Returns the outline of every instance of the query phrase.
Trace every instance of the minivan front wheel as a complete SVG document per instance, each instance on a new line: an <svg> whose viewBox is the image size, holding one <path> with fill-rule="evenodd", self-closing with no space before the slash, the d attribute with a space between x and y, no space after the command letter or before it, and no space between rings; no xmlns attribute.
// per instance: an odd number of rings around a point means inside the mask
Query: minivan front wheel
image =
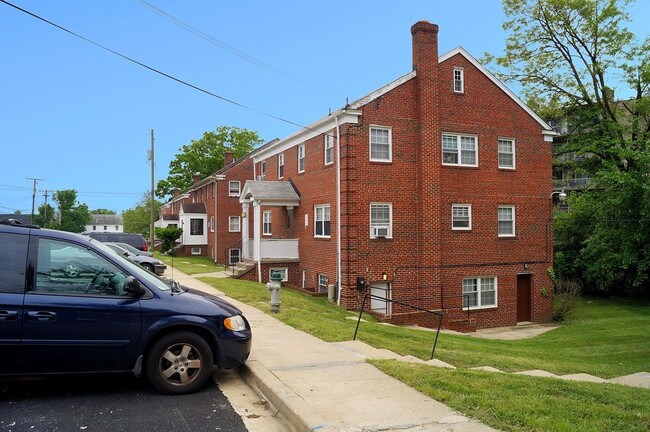
<svg viewBox="0 0 650 432"><path fill-rule="evenodd" d="M178 332L163 337L154 344L149 351L146 364L147 375L154 388L163 393L170 394L184 394L196 391L204 385L210 377L213 367L213 357L209 346L204 339L194 333L184 332Z"/></svg>

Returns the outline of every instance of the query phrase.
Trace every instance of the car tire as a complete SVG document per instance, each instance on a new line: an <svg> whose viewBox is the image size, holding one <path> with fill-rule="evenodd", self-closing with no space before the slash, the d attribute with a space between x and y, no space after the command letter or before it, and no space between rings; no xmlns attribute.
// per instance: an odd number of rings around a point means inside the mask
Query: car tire
<svg viewBox="0 0 650 432"><path fill-rule="evenodd" d="M154 271L154 266L150 264L146 263L140 265L145 268L145 269L153 273Z"/></svg>
<svg viewBox="0 0 650 432"><path fill-rule="evenodd" d="M213 358L211 349L203 338L193 333L187 332L179 332L164 336L152 346L148 353L146 363L146 372L149 380L153 387L161 393L170 394L183 394L195 392L206 384L211 375L213 367Z"/></svg>

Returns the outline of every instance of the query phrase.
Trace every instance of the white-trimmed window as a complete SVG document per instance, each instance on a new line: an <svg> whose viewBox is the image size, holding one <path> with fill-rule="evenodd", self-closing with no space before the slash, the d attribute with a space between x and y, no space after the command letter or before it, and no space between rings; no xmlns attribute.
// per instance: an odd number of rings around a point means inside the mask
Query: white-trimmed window
<svg viewBox="0 0 650 432"><path fill-rule="evenodd" d="M232 265L236 264L241 261L241 249L237 248L233 248L229 249L229 264Z"/></svg>
<svg viewBox="0 0 650 432"><path fill-rule="evenodd" d="M229 181L229 196L232 197L236 197L240 196L240 190L241 192L240 185L240 181Z"/></svg>
<svg viewBox="0 0 650 432"><path fill-rule="evenodd" d="M288 280L288 268L286 267L279 268L275 267L273 267L269 269L269 281L273 272L279 272L282 278L282 282L287 282Z"/></svg>
<svg viewBox="0 0 650 432"><path fill-rule="evenodd" d="M324 274L320 274L319 272L318 277L318 292L320 293L324 293L328 292L327 285L328 279L326 275Z"/></svg>
<svg viewBox="0 0 650 432"><path fill-rule="evenodd" d="M498 164L499 168L514 169L515 167L515 143L514 139L499 138L498 143Z"/></svg>
<svg viewBox="0 0 650 432"><path fill-rule="evenodd" d="M266 174L266 163L265 161L261 161L260 164L260 173L258 177L258 180L265 180Z"/></svg>
<svg viewBox="0 0 650 432"><path fill-rule="evenodd" d="M239 216L230 216L229 219L229 232L240 232L241 230L241 217Z"/></svg>
<svg viewBox="0 0 650 432"><path fill-rule="evenodd" d="M324 237L329 238L331 234L330 213L330 205L322 205L314 207L314 237Z"/></svg>
<svg viewBox="0 0 650 432"><path fill-rule="evenodd" d="M392 238L392 203L370 203L370 238Z"/></svg>
<svg viewBox="0 0 650 432"><path fill-rule="evenodd" d="M200 255L201 253L201 248L199 247L192 247L191 250L191 255Z"/></svg>
<svg viewBox="0 0 650 432"><path fill-rule="evenodd" d="M211 216L210 221L210 231L213 232L215 231L215 220L214 216Z"/></svg>
<svg viewBox="0 0 650 432"><path fill-rule="evenodd" d="M373 161L388 162L392 161L392 130L389 128L372 126L370 129L370 160Z"/></svg>
<svg viewBox="0 0 650 432"><path fill-rule="evenodd" d="M514 206L498 206L498 237L511 237L515 236L515 210Z"/></svg>
<svg viewBox="0 0 650 432"><path fill-rule="evenodd" d="M334 161L334 136L330 134L326 134L324 138L324 165L331 165Z"/></svg>
<svg viewBox="0 0 650 432"><path fill-rule="evenodd" d="M463 308L478 308L497 307L497 278L492 276L493 277L485 277L465 278L462 283L463 297Z"/></svg>
<svg viewBox="0 0 650 432"><path fill-rule="evenodd" d="M204 233L204 223L203 219L198 219L190 218L190 235L203 235Z"/></svg>
<svg viewBox="0 0 650 432"><path fill-rule="evenodd" d="M454 88L454 92L459 93L463 93L464 91L464 70L461 68L454 68L453 71Z"/></svg>
<svg viewBox="0 0 650 432"><path fill-rule="evenodd" d="M278 155L278 178L283 178L284 176L284 155L285 154L281 153L279 154Z"/></svg>
<svg viewBox="0 0 650 432"><path fill-rule="evenodd" d="M301 144L302 145L298 146L297 153L297 155L298 173L301 173L305 171L305 144Z"/></svg>
<svg viewBox="0 0 650 432"><path fill-rule="evenodd" d="M272 235L272 212L270 211L264 211L263 214L263 235Z"/></svg>
<svg viewBox="0 0 650 432"><path fill-rule="evenodd" d="M477 157L477 137L468 135L444 134L442 136L442 145L443 165L478 166Z"/></svg>
<svg viewBox="0 0 650 432"><path fill-rule="evenodd" d="M452 230L472 230L471 217L471 204L452 204Z"/></svg>

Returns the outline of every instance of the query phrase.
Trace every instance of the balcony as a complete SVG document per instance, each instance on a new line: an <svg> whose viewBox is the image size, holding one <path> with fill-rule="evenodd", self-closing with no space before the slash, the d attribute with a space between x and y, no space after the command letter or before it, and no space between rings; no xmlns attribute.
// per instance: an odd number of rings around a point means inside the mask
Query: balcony
<svg viewBox="0 0 650 432"><path fill-rule="evenodd" d="M569 179L553 180L553 191L568 190L574 190L585 189L590 188L591 184L591 178L572 178L574 179Z"/></svg>

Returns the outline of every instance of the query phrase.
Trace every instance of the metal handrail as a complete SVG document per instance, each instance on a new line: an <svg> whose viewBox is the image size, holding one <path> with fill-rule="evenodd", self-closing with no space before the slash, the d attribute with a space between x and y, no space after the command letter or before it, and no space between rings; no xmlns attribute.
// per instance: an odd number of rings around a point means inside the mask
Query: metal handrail
<svg viewBox="0 0 650 432"><path fill-rule="evenodd" d="M364 296L355 331L354 335L353 340L357 340L356 339L363 312L365 308L366 299L373 299L385 301L402 305L416 310L425 312L436 316L439 318L438 325L434 342L431 354L431 359L433 359L436 347L443 317L443 314L425 309L419 307L414 305L402 302L402 301L390 299L383 297L371 294L368 291Z"/></svg>

